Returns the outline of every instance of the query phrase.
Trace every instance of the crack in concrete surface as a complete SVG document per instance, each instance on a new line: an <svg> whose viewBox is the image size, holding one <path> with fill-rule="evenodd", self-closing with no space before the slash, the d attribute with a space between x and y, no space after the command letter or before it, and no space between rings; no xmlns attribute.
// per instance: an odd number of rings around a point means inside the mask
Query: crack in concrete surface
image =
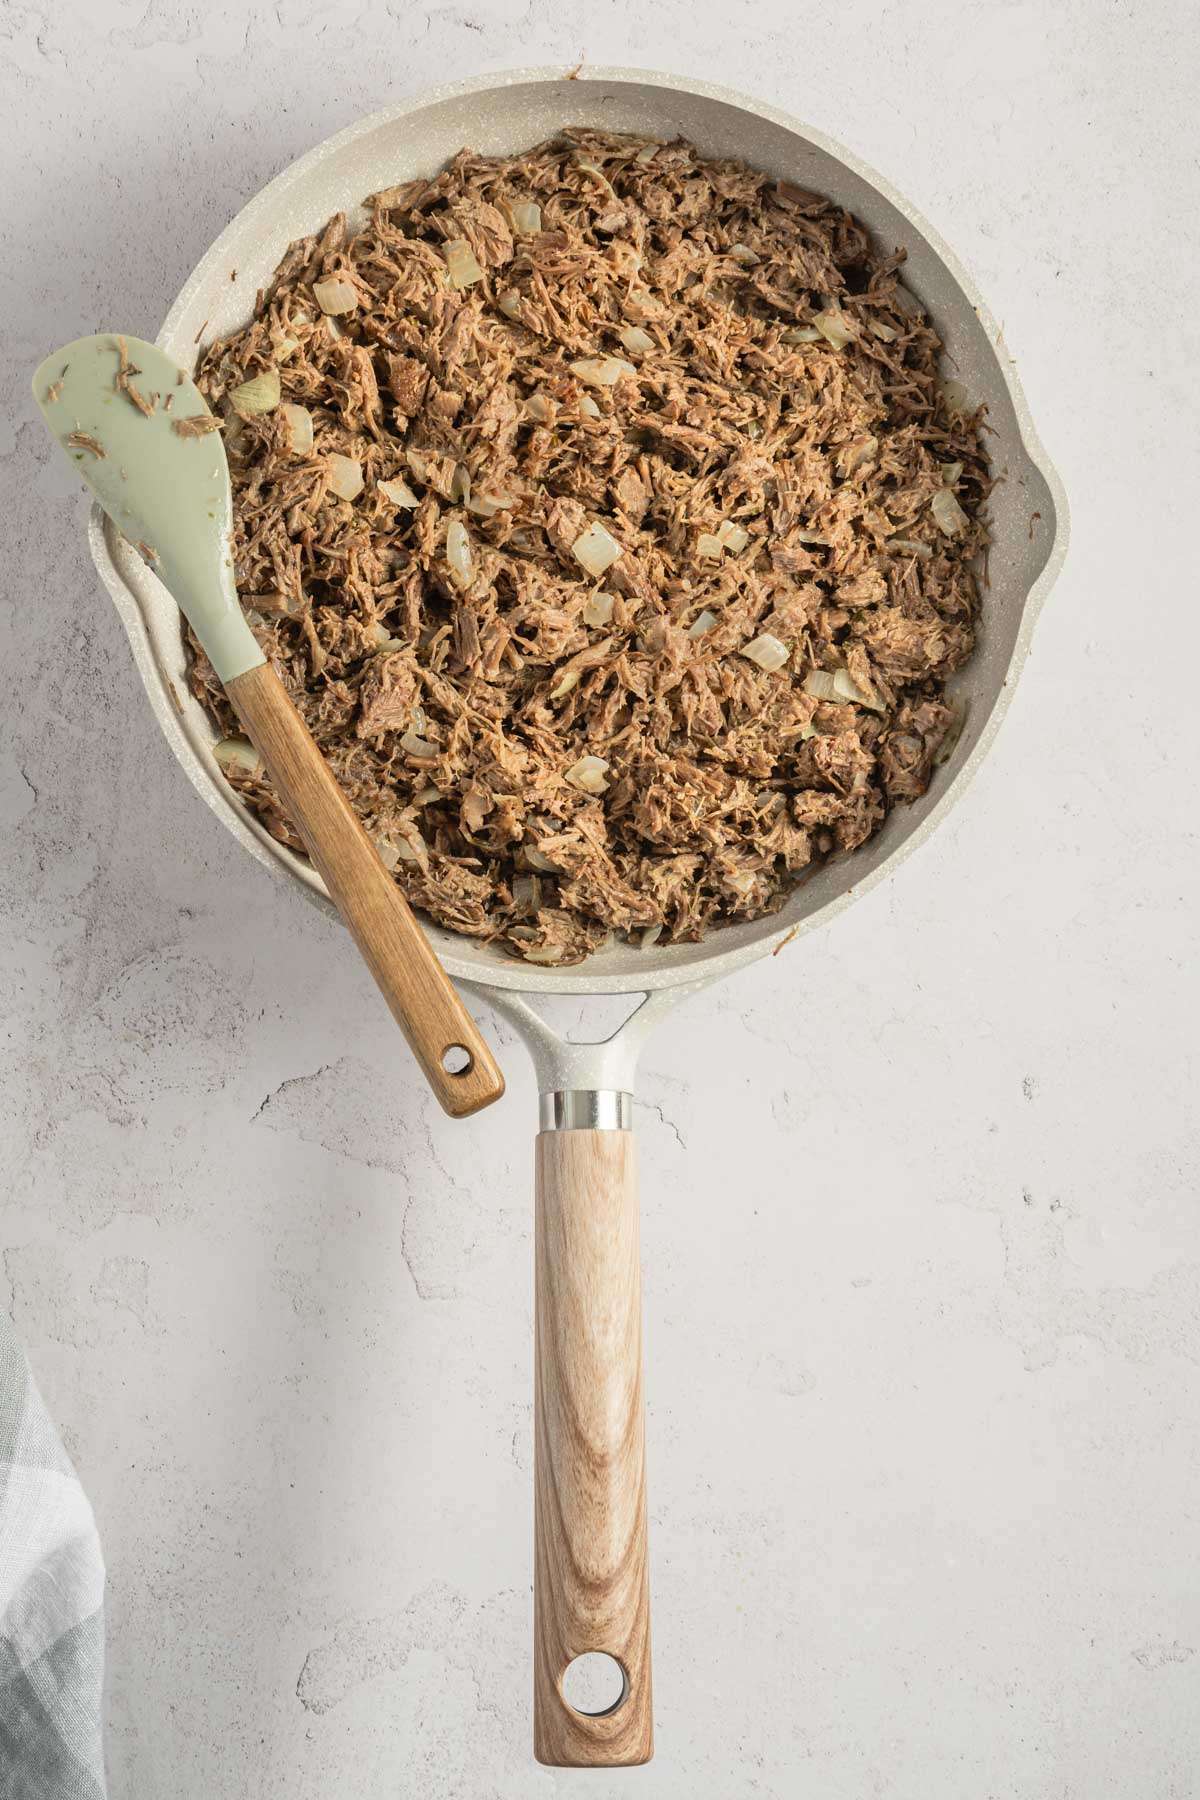
<svg viewBox="0 0 1200 1800"><path fill-rule="evenodd" d="M662 1124L672 1132L680 1148L686 1151L687 1145L679 1129L674 1120L667 1116L661 1104L638 1097L635 1103L638 1107L654 1113Z"/></svg>

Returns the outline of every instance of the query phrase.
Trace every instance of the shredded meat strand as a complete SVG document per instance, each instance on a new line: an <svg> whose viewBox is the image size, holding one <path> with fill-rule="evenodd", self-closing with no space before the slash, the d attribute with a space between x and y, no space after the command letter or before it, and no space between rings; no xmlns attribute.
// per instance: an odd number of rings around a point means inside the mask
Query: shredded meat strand
<svg viewBox="0 0 1200 1800"><path fill-rule="evenodd" d="M174 433L184 438L196 438L221 429L221 421L208 413L185 417L172 417L171 428Z"/></svg>
<svg viewBox="0 0 1200 1800"><path fill-rule="evenodd" d="M203 352L197 383L225 425L235 504L234 566L247 617L399 883L438 922L547 965L578 962L614 933L646 941L695 940L714 925L769 914L813 867L864 844L897 801L919 798L956 723L943 686L973 651L988 474L980 416L956 409L938 376L939 339L923 308L898 282L903 252L883 253L855 219L826 199L691 148L576 129L515 158L460 153L442 173L371 196L366 227L352 234L343 215L289 248L247 327ZM238 419L227 399L237 385L276 366L289 408ZM230 763L229 778L280 841L299 846L267 781ZM191 685L223 731L236 732L235 717L199 647L192 643ZM948 482L966 517L949 535L931 503ZM349 457L365 479L352 501L330 485ZM337 276L343 306L327 319L313 289ZM292 449L297 406L312 418L312 447Z"/></svg>

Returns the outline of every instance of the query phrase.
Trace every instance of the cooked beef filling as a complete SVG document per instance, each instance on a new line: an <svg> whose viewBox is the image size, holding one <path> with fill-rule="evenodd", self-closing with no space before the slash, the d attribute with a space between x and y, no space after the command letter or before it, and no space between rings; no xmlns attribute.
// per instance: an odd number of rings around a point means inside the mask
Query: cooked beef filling
<svg viewBox="0 0 1200 1800"><path fill-rule="evenodd" d="M341 216L289 249L247 328L205 350L197 381L224 424L234 489L236 574L247 618L408 898L442 924L548 965L578 962L614 932L641 942L697 938L712 926L772 912L808 870L867 841L896 802L921 796L955 726L943 683L971 654L988 479L979 416L938 375L938 333L898 276L904 252L882 253L859 222L828 200L680 143L656 144L576 129L511 159L460 153L443 173L373 195L357 225ZM279 840L300 846L253 754L232 743L221 756L230 780ZM210 667L192 644L191 685L222 730L237 725Z"/></svg>

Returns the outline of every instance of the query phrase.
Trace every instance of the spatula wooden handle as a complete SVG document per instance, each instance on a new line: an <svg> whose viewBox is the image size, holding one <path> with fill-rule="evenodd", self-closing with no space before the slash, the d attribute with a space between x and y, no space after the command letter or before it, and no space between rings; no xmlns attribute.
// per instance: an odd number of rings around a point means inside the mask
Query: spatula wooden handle
<svg viewBox="0 0 1200 1800"><path fill-rule="evenodd" d="M402 894L394 883L271 665L266 663L228 680L225 689L251 741L260 752L274 786L442 1107L454 1117L466 1116L500 1098L504 1091L503 1076ZM442 1058L456 1046L471 1058L461 1073L449 1073Z"/></svg>
<svg viewBox="0 0 1200 1800"><path fill-rule="evenodd" d="M649 1761L653 1748L642 1375L639 1235L634 1136L627 1130L544 1131L537 1140L535 1251L536 1326L535 1421L534 1741L538 1762L561 1767L627 1766ZM575 1711L561 1692L564 1672L576 1656L603 1651L620 1663L625 1677L625 1694L615 1707L598 1716Z"/></svg>

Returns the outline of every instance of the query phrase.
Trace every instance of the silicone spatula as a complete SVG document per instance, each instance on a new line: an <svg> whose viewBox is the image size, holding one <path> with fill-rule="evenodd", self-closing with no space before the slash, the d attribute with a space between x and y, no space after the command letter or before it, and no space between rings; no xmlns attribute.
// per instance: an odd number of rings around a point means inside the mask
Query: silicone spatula
<svg viewBox="0 0 1200 1800"><path fill-rule="evenodd" d="M392 879L241 613L235 586L231 544L232 505L228 467L219 429L197 387L160 349L137 338L103 334L71 342L46 359L34 374L34 395L51 432L117 528L138 548L179 605L211 663L306 847L440 1103L452 1116L470 1115L503 1095L503 1076L402 894Z"/></svg>

